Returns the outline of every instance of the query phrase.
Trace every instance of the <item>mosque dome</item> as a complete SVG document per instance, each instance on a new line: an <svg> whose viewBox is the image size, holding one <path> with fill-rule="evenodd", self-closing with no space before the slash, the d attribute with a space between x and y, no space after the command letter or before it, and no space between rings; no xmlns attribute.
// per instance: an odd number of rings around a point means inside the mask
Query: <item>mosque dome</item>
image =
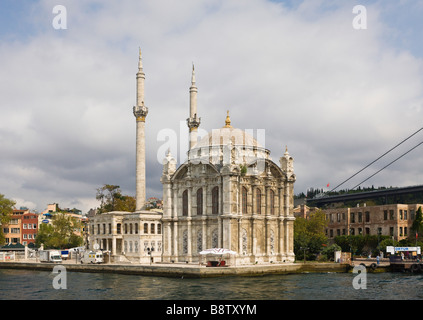
<svg viewBox="0 0 423 320"><path fill-rule="evenodd" d="M203 159L215 164L219 163L224 164L225 160L226 159L232 163L244 164L253 161L258 158L269 159L270 151L264 148L253 136L253 129L251 133L231 126L231 122L228 111L224 126L222 128L214 129L203 137L189 152L188 155L189 160L199 160Z"/></svg>

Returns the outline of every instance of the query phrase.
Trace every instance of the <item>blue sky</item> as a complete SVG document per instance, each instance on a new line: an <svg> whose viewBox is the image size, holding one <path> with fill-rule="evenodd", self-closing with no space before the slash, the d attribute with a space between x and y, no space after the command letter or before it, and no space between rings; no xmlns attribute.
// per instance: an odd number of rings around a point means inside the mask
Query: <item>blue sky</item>
<svg viewBox="0 0 423 320"><path fill-rule="evenodd" d="M199 113L202 119L200 129L206 132L222 125L229 108L233 125L242 129L266 129L266 146L277 164L287 145L294 159L297 178L295 193L304 192L310 187L335 186L421 127L423 100L423 50L422 31L423 1L344 1L314 0L296 1L236 0L134 1L66 0L59 3L53 0L21 1L3 0L0 5L0 106L2 113L0 124L0 142L4 151L0 173L0 193L32 209L41 211L50 203L57 202L64 207L76 207L85 211L96 206L95 189L106 183L120 185L125 194L135 194L135 126L132 107L135 102L135 77L139 48L141 45L146 76L146 103L150 110L147 121L147 196L161 197L160 174L163 142L158 135L171 131L178 136L178 143L170 149L183 162L186 146L189 90L192 62L196 67ZM423 153L419 148L368 181L369 186L404 186L423 183L420 160ZM418 135L344 187L351 187L421 141L423 136ZM54 30L52 8L60 3L67 8L67 30ZM367 10L367 30L355 30L352 26L354 5L364 5Z"/></svg>

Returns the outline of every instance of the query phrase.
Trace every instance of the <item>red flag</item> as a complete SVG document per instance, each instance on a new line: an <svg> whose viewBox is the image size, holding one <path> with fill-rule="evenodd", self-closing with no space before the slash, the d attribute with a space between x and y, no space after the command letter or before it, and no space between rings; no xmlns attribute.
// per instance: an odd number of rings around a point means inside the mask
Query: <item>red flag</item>
<svg viewBox="0 0 423 320"><path fill-rule="evenodd" d="M331 185L328 183L327 186L328 187Z"/></svg>
<svg viewBox="0 0 423 320"><path fill-rule="evenodd" d="M418 233L416 231L416 240L418 237Z"/></svg>

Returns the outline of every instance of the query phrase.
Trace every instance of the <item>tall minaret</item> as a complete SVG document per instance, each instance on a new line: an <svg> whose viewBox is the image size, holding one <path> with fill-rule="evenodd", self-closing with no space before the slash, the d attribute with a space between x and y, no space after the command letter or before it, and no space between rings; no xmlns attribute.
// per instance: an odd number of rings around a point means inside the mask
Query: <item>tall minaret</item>
<svg viewBox="0 0 423 320"><path fill-rule="evenodd" d="M139 56L138 71L136 75L137 83L137 93L136 106L133 107L133 112L136 119L136 211L142 210L145 204L146 199L145 158L145 119L148 113L148 108L144 104L144 87L145 75L143 71L141 52L141 48L139 51Z"/></svg>
<svg viewBox="0 0 423 320"><path fill-rule="evenodd" d="M189 149L192 149L197 142L197 138L198 128L200 124L201 118L197 118L197 88L195 82L195 75L194 66L193 64L192 71L192 75L190 91L190 116L187 120L187 124L189 129Z"/></svg>

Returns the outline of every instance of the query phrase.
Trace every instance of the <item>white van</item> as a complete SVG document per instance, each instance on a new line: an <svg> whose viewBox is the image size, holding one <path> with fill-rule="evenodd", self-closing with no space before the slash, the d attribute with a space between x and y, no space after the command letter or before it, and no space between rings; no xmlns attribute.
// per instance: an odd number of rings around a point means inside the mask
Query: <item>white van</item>
<svg viewBox="0 0 423 320"><path fill-rule="evenodd" d="M40 261L43 262L58 263L62 263L62 258L60 252L57 250L40 250L39 253Z"/></svg>
<svg viewBox="0 0 423 320"><path fill-rule="evenodd" d="M90 264L98 263L96 264L102 263L104 262L103 257L103 255L101 251L85 251L83 254L82 258L81 256L81 264L86 263L92 263Z"/></svg>

